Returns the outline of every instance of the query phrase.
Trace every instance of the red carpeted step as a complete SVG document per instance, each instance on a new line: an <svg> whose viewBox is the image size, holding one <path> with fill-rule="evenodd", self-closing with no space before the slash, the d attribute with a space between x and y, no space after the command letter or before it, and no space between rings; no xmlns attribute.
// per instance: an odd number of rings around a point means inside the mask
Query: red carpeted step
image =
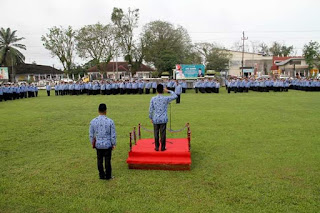
<svg viewBox="0 0 320 213"><path fill-rule="evenodd" d="M167 139L166 151L155 151L154 140L152 139L140 139L137 144L133 146L131 151L129 152L129 156L127 160L130 169L148 169L183 170L190 170L191 160L191 154L189 151L188 139L184 138L179 138L175 139Z"/></svg>
<svg viewBox="0 0 320 213"><path fill-rule="evenodd" d="M190 152L175 152L167 150L163 152L159 151L159 153L153 150L149 152L145 151L133 151L129 152L129 157L158 157L156 156L163 157L189 157L190 159Z"/></svg>
<svg viewBox="0 0 320 213"><path fill-rule="evenodd" d="M191 164L191 159L185 158L155 158L155 157L147 159L142 157L138 157L134 158L129 158L127 159L127 163L132 164Z"/></svg>

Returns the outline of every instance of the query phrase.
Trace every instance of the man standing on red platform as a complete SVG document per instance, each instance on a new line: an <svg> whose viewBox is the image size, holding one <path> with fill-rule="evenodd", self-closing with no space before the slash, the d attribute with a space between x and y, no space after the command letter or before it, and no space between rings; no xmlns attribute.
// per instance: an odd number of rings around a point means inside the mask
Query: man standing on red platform
<svg viewBox="0 0 320 213"><path fill-rule="evenodd" d="M167 108L169 103L177 98L177 96L174 92L167 89L168 88L163 88L163 84L158 84L157 87L157 91L158 95L152 98L150 102L149 113L149 117L154 127L155 150L155 151L159 151L159 133L160 131L161 141L161 151L165 151L166 149L166 125L168 121L167 112ZM171 94L171 96L163 96L164 91Z"/></svg>

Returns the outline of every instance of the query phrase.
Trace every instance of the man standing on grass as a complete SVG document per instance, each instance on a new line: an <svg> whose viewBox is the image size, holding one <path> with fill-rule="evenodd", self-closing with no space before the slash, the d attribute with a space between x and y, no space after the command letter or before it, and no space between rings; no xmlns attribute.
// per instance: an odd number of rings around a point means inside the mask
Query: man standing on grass
<svg viewBox="0 0 320 213"><path fill-rule="evenodd" d="M178 83L180 82L176 81L175 94L177 95L176 104L180 104L180 98L182 91L182 86Z"/></svg>
<svg viewBox="0 0 320 213"><path fill-rule="evenodd" d="M97 163L99 174L100 179L104 179L109 180L115 178L112 176L111 157L112 151L116 146L116 134L114 122L110 118L106 117L107 109L107 105L103 103L99 105L98 112L99 116L95 118L90 122L89 133L90 142L97 152ZM105 170L103 164L103 160L105 163Z"/></svg>
<svg viewBox="0 0 320 213"><path fill-rule="evenodd" d="M177 96L174 92L169 90L166 88L164 88L162 84L158 84L157 87L157 91L158 95L152 98L150 102L149 113L149 117L154 127L155 151L159 151L159 133L160 131L161 141L161 151L165 151L166 149L166 123L168 122L167 111L168 104L172 101L177 98ZM171 96L163 96L163 92L166 92L171 94Z"/></svg>
<svg viewBox="0 0 320 213"><path fill-rule="evenodd" d="M50 96L50 93L51 87L49 83L48 82L46 86L47 96ZM34 97L34 96L33 95L33 97Z"/></svg>

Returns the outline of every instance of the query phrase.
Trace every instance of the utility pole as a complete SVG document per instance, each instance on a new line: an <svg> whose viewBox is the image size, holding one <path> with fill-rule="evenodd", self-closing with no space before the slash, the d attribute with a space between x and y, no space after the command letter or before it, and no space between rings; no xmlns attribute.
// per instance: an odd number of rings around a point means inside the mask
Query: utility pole
<svg viewBox="0 0 320 213"><path fill-rule="evenodd" d="M245 37L245 34L243 30L243 35L241 39L243 41L242 48L242 59L241 63L242 67L241 66L242 78L244 75L243 71L244 61L244 44L245 40L248 40L248 37Z"/></svg>

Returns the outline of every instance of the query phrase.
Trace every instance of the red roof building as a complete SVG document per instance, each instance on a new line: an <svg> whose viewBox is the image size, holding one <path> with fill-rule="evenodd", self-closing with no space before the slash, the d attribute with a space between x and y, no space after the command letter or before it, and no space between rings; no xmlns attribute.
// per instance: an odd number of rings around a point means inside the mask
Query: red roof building
<svg viewBox="0 0 320 213"><path fill-rule="evenodd" d="M271 69L272 70L277 70L279 69L279 65L278 67L277 63L282 62L288 60L292 58L299 59L304 59L304 57L300 56L291 56L285 57L273 56L272 63L273 63Z"/></svg>

